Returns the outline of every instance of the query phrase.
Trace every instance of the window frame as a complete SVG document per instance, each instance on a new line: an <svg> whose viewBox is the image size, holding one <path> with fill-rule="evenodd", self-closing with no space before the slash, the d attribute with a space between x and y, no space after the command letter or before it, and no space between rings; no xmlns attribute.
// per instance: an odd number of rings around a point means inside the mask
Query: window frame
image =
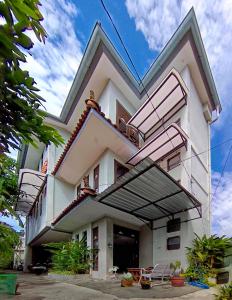
<svg viewBox="0 0 232 300"><path fill-rule="evenodd" d="M114 160L114 182L118 181L116 180L118 179L126 174L129 170L128 168L121 163L115 159ZM128 170L124 173L124 174L117 177L117 167L120 166L126 169Z"/></svg>
<svg viewBox="0 0 232 300"><path fill-rule="evenodd" d="M167 230L167 234L168 233L176 232L181 230L181 219L179 216L178 218L172 219L168 221L167 222L167 227L166 225ZM170 228L171 225L172 227L173 225L174 229ZM178 226L178 229L175 228L175 226ZM173 224L170 223L174 222L173 223Z"/></svg>
<svg viewBox="0 0 232 300"><path fill-rule="evenodd" d="M179 250L180 248L181 243L181 239L180 235L176 235L178 236L174 236L167 238L167 250ZM178 238L179 240L179 244L173 244L178 246L174 246L174 248L172 244L172 246L169 245L169 241L175 238Z"/></svg>
<svg viewBox="0 0 232 300"><path fill-rule="evenodd" d="M167 160L167 170L169 171L175 168L181 164L181 153L179 152L169 158ZM177 164L170 166L170 161L174 158L176 157L179 156L179 162Z"/></svg>
<svg viewBox="0 0 232 300"><path fill-rule="evenodd" d="M94 187L93 187L96 192L99 192L99 182L100 168L99 164L94 168L93 173L93 181ZM95 177L97 176L97 181Z"/></svg>

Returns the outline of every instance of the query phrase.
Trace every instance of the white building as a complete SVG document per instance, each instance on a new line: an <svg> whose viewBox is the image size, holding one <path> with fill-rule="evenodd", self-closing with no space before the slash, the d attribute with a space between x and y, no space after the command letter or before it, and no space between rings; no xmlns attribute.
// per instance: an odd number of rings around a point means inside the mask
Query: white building
<svg viewBox="0 0 232 300"><path fill-rule="evenodd" d="M149 266L162 262L169 263L179 258L186 267L185 247L191 244L195 232L200 235L210 232L210 206L211 174L210 151L205 151L210 148L210 125L221 108L194 12L191 10L144 77L142 85L137 82L109 40L100 25L96 24L70 91L59 118L51 115L46 119L47 123L55 127L65 139L65 145L58 147L40 144L38 149L24 145L19 157L21 167L19 185L21 194L15 209L27 214L25 267L32 262L36 263L42 256L46 260L46 255L41 255L40 245L50 241L58 241L84 237L91 248L99 248L91 272L93 277L106 278L110 267L117 264L123 272L127 267ZM90 89L94 91L96 101L100 107L90 108L86 107L85 99L89 98ZM96 195L83 192L83 177Z"/></svg>
<svg viewBox="0 0 232 300"><path fill-rule="evenodd" d="M19 232L19 244L15 247L14 252L14 260L13 265L14 269L16 269L20 266L23 265L25 256L24 257L25 251L25 234L23 230Z"/></svg>

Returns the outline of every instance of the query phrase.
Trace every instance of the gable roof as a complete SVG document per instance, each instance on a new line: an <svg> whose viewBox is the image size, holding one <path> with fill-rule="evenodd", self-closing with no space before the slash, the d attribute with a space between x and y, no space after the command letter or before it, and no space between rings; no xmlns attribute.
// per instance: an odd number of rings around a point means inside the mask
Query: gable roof
<svg viewBox="0 0 232 300"><path fill-rule="evenodd" d="M142 79L144 85L146 89L159 77L165 67L170 61L178 50L182 47L186 40L190 40L205 86L213 109L221 111L221 106L215 84L209 64L201 36L194 9L192 8L187 15L171 38ZM100 56L104 52L111 61L114 66L120 73L138 97L141 99L145 93L145 91L141 84L137 81L125 62L119 54L102 28L100 23L97 22L87 45L86 49L65 103L61 112L60 118L62 122L67 123L78 101L77 93L84 89L82 86L84 80L91 75L91 67L95 67Z"/></svg>

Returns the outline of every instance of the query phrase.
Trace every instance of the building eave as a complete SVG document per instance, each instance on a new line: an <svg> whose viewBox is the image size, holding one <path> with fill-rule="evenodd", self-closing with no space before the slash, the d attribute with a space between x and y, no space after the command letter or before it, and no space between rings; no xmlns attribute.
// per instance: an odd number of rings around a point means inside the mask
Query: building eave
<svg viewBox="0 0 232 300"><path fill-rule="evenodd" d="M221 106L219 98L206 53L195 14L194 9L192 8L164 48L145 75L142 80L145 87L149 86L149 83L164 69L165 63L175 50L178 44L188 33L192 34L194 43L198 52L197 54L200 60L209 88L212 99L213 107L214 111L218 106L221 112ZM115 48L99 23L96 23L82 59L66 101L63 107L60 117L61 121L67 122L67 117L74 101L77 93L86 74L96 52L100 44L103 44L105 49L110 53L119 67L130 83L130 85L135 91L139 98L142 98L144 94L144 88L135 78L133 74Z"/></svg>

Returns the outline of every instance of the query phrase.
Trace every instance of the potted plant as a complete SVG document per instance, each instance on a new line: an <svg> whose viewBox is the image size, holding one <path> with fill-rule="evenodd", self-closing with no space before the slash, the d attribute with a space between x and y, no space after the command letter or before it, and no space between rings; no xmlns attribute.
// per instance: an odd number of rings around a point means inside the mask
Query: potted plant
<svg viewBox="0 0 232 300"><path fill-rule="evenodd" d="M143 289L150 289L151 285L151 281L146 279L142 279L140 282L142 290Z"/></svg>
<svg viewBox="0 0 232 300"><path fill-rule="evenodd" d="M91 89L90 91L90 95L89 99L86 99L85 101L86 105L88 108L92 108L98 111L99 113L100 111L101 110L99 105L95 100L94 92Z"/></svg>
<svg viewBox="0 0 232 300"><path fill-rule="evenodd" d="M85 187L81 188L81 192L85 194L94 195L96 194L96 191L94 189L90 188L89 183L89 178L88 176L84 176L83 178L84 186Z"/></svg>
<svg viewBox="0 0 232 300"><path fill-rule="evenodd" d="M180 287L184 286L184 283L185 279L183 275L181 274L183 273L181 267L181 263L180 261L176 261L176 262L170 264L170 269L173 270L173 276L171 278L171 282L172 286L176 287Z"/></svg>
<svg viewBox="0 0 232 300"><path fill-rule="evenodd" d="M128 287L133 285L133 277L131 273L127 272L128 273L125 273L122 275L121 284L122 287Z"/></svg>
<svg viewBox="0 0 232 300"><path fill-rule="evenodd" d="M111 275L111 279L116 279L117 277L117 272L119 268L118 266L114 266L111 268L109 268L109 273L113 274Z"/></svg>

